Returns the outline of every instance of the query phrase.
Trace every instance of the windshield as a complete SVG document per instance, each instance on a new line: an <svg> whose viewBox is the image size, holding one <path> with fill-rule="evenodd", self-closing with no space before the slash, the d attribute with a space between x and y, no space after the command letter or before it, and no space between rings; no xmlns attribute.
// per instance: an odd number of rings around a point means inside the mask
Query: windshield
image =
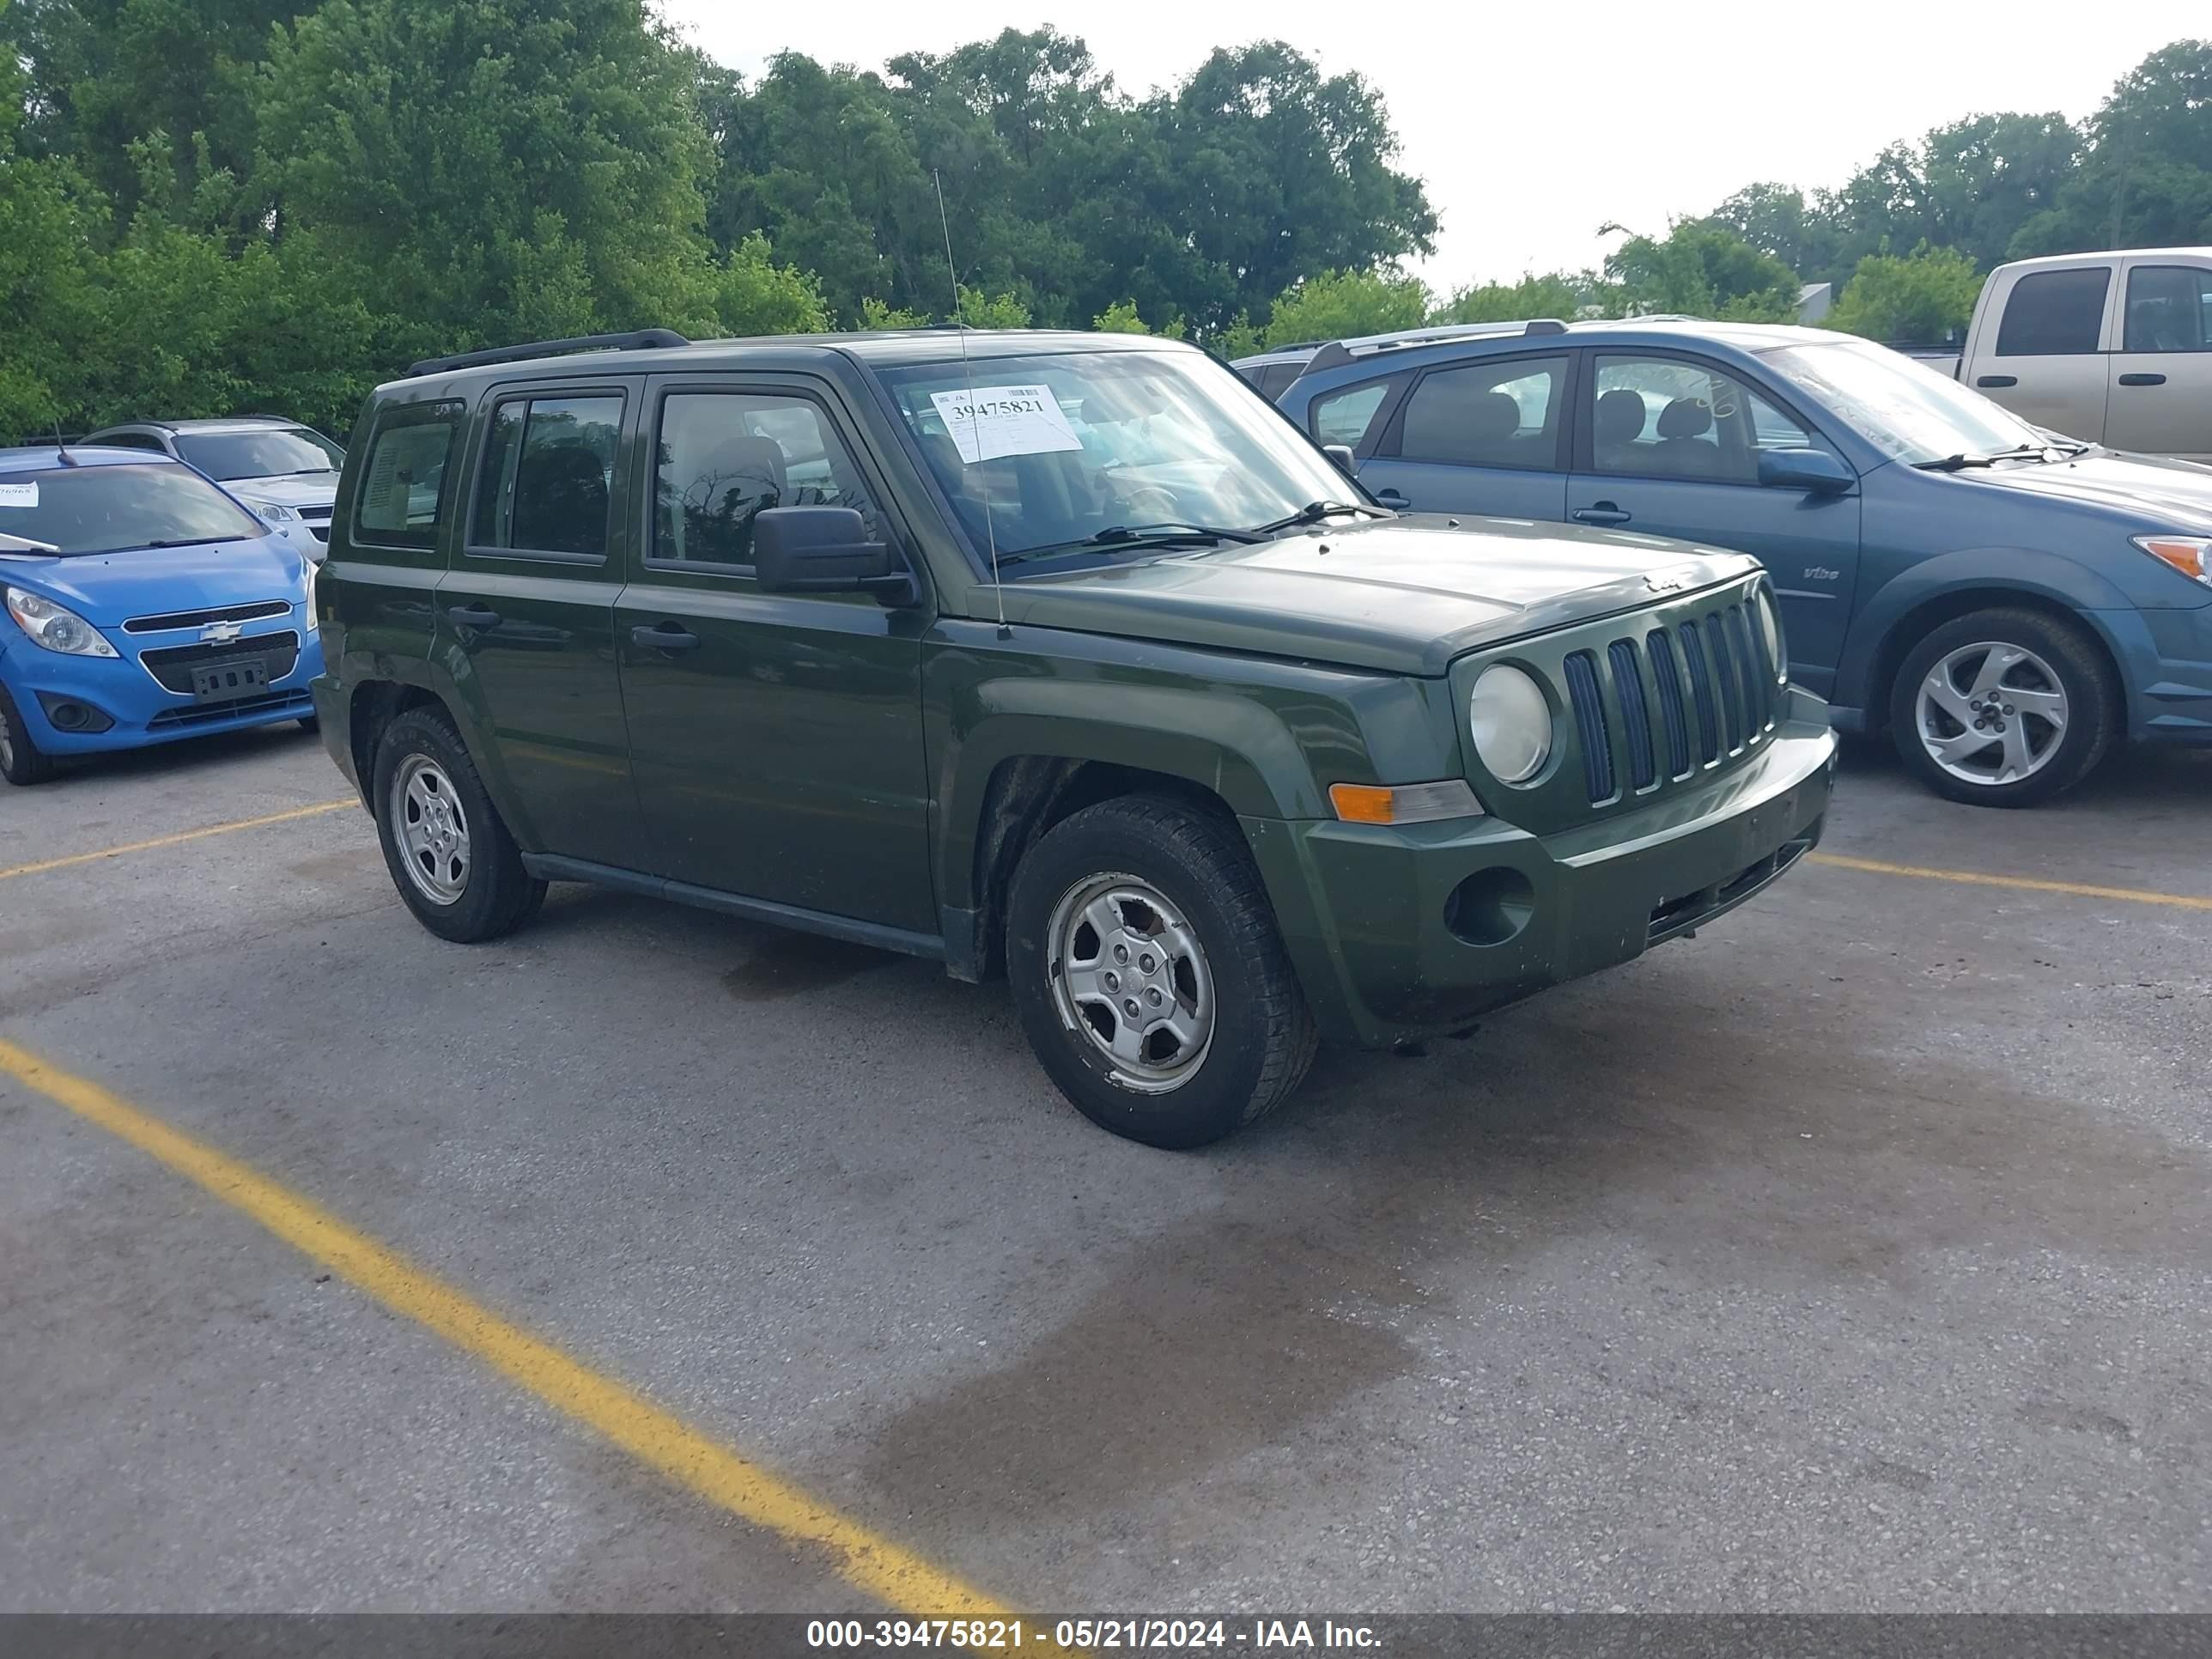
<svg viewBox="0 0 2212 1659"><path fill-rule="evenodd" d="M295 427L222 432L180 433L176 439L178 453L185 461L218 481L336 471L343 463L343 449L307 428Z"/></svg>
<svg viewBox="0 0 2212 1659"><path fill-rule="evenodd" d="M1992 401L1917 362L1878 346L1842 341L1834 344L1783 347L1763 355L1794 384L1808 388L1829 409L1893 459L1912 465L1959 455L1980 456L2051 442L2046 435Z"/></svg>
<svg viewBox="0 0 2212 1659"><path fill-rule="evenodd" d="M1357 488L1232 374L1188 352L1108 351L1000 357L889 369L879 375L979 554L1021 555L1081 544L1104 529L1167 526L1251 531L1317 501L1359 501ZM1106 549L1085 546L1085 554L1103 557Z"/></svg>
<svg viewBox="0 0 2212 1659"><path fill-rule="evenodd" d="M118 551L149 546L250 539L263 534L261 524L203 478L180 465L161 464L88 465L0 474L0 534L48 544L69 556Z"/></svg>

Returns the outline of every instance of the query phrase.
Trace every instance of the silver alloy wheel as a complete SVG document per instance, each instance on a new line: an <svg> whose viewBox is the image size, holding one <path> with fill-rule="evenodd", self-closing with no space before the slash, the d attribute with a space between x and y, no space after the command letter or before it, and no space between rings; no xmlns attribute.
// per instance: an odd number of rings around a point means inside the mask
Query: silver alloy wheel
<svg viewBox="0 0 2212 1659"><path fill-rule="evenodd" d="M15 763L15 744L11 725L4 711L0 711L0 769L11 769Z"/></svg>
<svg viewBox="0 0 2212 1659"><path fill-rule="evenodd" d="M452 781L434 759L419 752L405 757L394 775L389 798L392 828L409 876L419 894L435 905L448 906L459 901L467 884L471 860L470 834L466 817Z"/></svg>
<svg viewBox="0 0 2212 1659"><path fill-rule="evenodd" d="M1925 752L1946 773L1972 785L1990 787L2017 782L2037 773L2055 757L2065 736L2069 711L2064 687L2055 670L2034 652L2012 642L1984 641L1963 646L1948 653L1929 670L1916 697L1916 727Z"/></svg>
<svg viewBox="0 0 2212 1659"><path fill-rule="evenodd" d="M1130 874L1097 875L1071 887L1054 907L1048 925L1048 974L1054 1003L1063 1023L1108 1062L1116 1082L1138 1092L1162 1095L1183 1085L1204 1062L1213 1035L1216 1006L1210 971L1194 929L1158 890Z"/></svg>

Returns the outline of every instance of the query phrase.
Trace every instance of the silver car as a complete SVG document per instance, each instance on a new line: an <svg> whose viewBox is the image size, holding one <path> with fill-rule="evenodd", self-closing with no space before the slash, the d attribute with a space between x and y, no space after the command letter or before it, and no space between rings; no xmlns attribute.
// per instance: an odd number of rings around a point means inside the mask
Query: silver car
<svg viewBox="0 0 2212 1659"><path fill-rule="evenodd" d="M275 416L252 415L225 418L126 422L104 428L82 441L89 445L154 450L184 462L222 484L311 558L319 561L326 551L333 501L344 453L342 447L310 427Z"/></svg>

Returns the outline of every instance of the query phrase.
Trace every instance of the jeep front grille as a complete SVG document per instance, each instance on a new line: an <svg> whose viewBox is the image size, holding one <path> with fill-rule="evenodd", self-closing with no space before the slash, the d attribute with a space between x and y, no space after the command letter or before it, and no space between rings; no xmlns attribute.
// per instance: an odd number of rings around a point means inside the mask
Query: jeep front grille
<svg viewBox="0 0 2212 1659"><path fill-rule="evenodd" d="M1565 696L1575 730L1588 798L1594 805L1615 799L1624 777L1629 793L1640 793L1745 754L1774 728L1781 689L1753 606L1753 591L1740 591L1735 598L1666 627L1649 627L1650 617L1625 619L1632 631L1595 649L1571 651L1561 662Z"/></svg>

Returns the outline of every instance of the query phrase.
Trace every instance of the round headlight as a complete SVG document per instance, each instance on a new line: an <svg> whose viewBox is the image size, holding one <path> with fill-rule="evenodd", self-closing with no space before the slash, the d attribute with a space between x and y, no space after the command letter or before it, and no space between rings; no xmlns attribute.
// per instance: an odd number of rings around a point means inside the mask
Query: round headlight
<svg viewBox="0 0 2212 1659"><path fill-rule="evenodd" d="M1768 660L1779 683L1788 683L1788 670L1776 600L1771 590L1762 585L1759 590L1755 611Z"/></svg>
<svg viewBox="0 0 2212 1659"><path fill-rule="evenodd" d="M1473 744L1485 768L1504 782L1517 784L1528 781L1542 768L1552 750L1553 722L1550 704L1541 687L1525 671L1502 663L1486 669L1479 678L1470 696L1469 715Z"/></svg>

